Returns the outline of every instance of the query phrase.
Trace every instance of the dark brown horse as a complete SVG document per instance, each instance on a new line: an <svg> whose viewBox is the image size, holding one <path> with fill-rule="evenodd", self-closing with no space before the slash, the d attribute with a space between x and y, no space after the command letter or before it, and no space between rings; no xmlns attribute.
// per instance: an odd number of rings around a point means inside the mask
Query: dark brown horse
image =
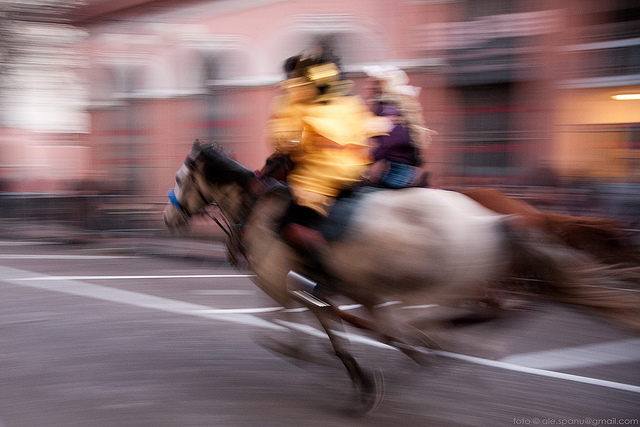
<svg viewBox="0 0 640 427"><path fill-rule="evenodd" d="M640 281L638 269L622 270L600 265L573 249L549 239L546 234L519 229L512 218L492 212L470 198L455 192L424 188L410 188L405 190L380 191L363 195L346 234L331 244L327 265L335 279L334 286L341 294L366 307L373 316L368 320L383 341L401 337L396 343L401 349L410 339L404 339L399 324L375 308L392 298L412 304L426 302L444 305L456 303L477 292L479 284L502 280L519 271L535 271L548 285L548 293L554 300L596 307L601 311L617 313L620 319L640 328L640 297L611 286L601 286L614 280ZM306 303L294 297L286 284L293 272L305 272L307 267L299 255L283 241L277 231L279 220L292 199L288 192L265 188L256 175L213 147L203 147L196 143L184 164L176 174L176 186L170 193L170 203L165 210L165 223L171 228L179 227L214 200L229 223L234 225L229 231L235 248L246 258L249 267L255 274L254 282L284 308ZM342 336L334 330L340 325L340 318L331 307L316 307L309 305L330 339L336 355L343 363L360 393L359 398L364 410L371 410L380 399L377 377L361 367L349 352Z"/></svg>

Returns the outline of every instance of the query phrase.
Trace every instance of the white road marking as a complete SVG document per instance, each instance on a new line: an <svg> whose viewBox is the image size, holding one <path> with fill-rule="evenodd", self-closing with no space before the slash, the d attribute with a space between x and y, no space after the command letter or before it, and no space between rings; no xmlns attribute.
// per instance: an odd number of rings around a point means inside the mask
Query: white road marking
<svg viewBox="0 0 640 427"><path fill-rule="evenodd" d="M640 339L629 339L620 341L552 350L522 354L517 354L501 359L501 361L527 367L543 369L557 369L578 368L619 363L634 362L640 360Z"/></svg>
<svg viewBox="0 0 640 427"><path fill-rule="evenodd" d="M286 309L282 310L287 313L291 313L304 312L309 310L305 307L297 307L299 308Z"/></svg>
<svg viewBox="0 0 640 427"><path fill-rule="evenodd" d="M339 309L345 311L354 310L363 307L361 304L347 304L349 305L344 305L338 306Z"/></svg>
<svg viewBox="0 0 640 427"><path fill-rule="evenodd" d="M243 290L239 290L221 289L219 290L213 289L209 290L195 290L190 293L197 295L210 296L241 296L254 295L257 291Z"/></svg>
<svg viewBox="0 0 640 427"><path fill-rule="evenodd" d="M194 275L149 275L107 276L56 276L40 275L31 277L27 277L19 279L25 281L40 281L44 280L51 281L59 280L63 281L72 280L144 280L150 279L152 280L167 279L197 279L220 278L250 278L255 276L251 274L196 274Z"/></svg>
<svg viewBox="0 0 640 427"><path fill-rule="evenodd" d="M282 326L245 313L239 313L237 309L223 310L201 305L92 284L75 280L46 280L53 276L41 275L34 276L34 272L0 266L0 282L10 283L16 285L79 296L173 313L199 317L215 320L286 331L294 328L309 334L320 337L327 338L326 334L319 330L303 324L291 324L287 322L279 322ZM517 372L621 390L640 394L640 386L610 381L519 365L512 363L487 359L439 350L434 350L430 353L474 364ZM350 340L376 347L397 350L393 347L368 338L356 335L346 335ZM29 277L33 280L23 280ZM32 279L39 276L38 280Z"/></svg>
<svg viewBox="0 0 640 427"><path fill-rule="evenodd" d="M52 245L56 243L54 242L38 241L0 241L0 246L25 246L46 245Z"/></svg>
<svg viewBox="0 0 640 427"><path fill-rule="evenodd" d="M435 304L426 304L424 305L419 305L407 306L399 307L402 309L420 309L437 307L439 305Z"/></svg>
<svg viewBox="0 0 640 427"><path fill-rule="evenodd" d="M636 393L640 393L640 386L604 380L588 377L541 369L527 367L505 362L486 359L460 354L441 351L433 351L437 354L454 359L485 366L546 377L599 386Z"/></svg>
<svg viewBox="0 0 640 427"><path fill-rule="evenodd" d="M265 313L270 312L281 311L283 307L257 307L255 308L246 308L224 309L213 309L204 310L205 313L214 314L234 314L241 313L245 314L258 313Z"/></svg>
<svg viewBox="0 0 640 427"><path fill-rule="evenodd" d="M398 308L400 309L420 309L436 307L439 306L436 304L430 304L426 305L404 306ZM347 305L342 305L337 307L343 311L347 311L357 309L363 307L361 304L351 304ZM390 302L379 304L374 306L374 308L382 308L387 306L396 305L402 303L399 301L390 301ZM298 312L307 311L308 309L304 307L299 307L301 308L287 309L283 310L286 312Z"/></svg>
<svg viewBox="0 0 640 427"><path fill-rule="evenodd" d="M640 292L640 290L636 289L624 288L607 286L599 285L584 285L582 286L595 287L605 289L616 290L628 292Z"/></svg>
<svg viewBox="0 0 640 427"><path fill-rule="evenodd" d="M103 255L55 255L49 254L35 255L13 254L0 254L0 259L6 260L25 259L37 259L60 260L93 260L116 259L126 259L141 258L137 256Z"/></svg>
<svg viewBox="0 0 640 427"><path fill-rule="evenodd" d="M393 305L396 305L402 303L399 301L388 301L374 306L374 308L381 308Z"/></svg>
<svg viewBox="0 0 640 427"><path fill-rule="evenodd" d="M280 320L276 320L277 323L285 326L291 329L300 331L312 336L329 339L328 338L327 334L323 331L312 327L308 325L291 322ZM381 342L363 336L339 332L335 332L336 334L348 339L350 341L368 345L374 347L397 350L397 349Z"/></svg>
<svg viewBox="0 0 640 427"><path fill-rule="evenodd" d="M440 356L475 364L490 367L511 371L524 373L586 384L599 386L636 393L640 393L640 386L598 379L584 376L580 376L542 369L528 367L502 361L498 361L471 356L439 350L426 350L416 349L419 351L423 351L427 354L435 354ZM296 330L321 338L328 338L324 332L307 325L297 324L290 322L278 321L278 323ZM364 337L357 335L338 333L351 341L360 343L375 347L395 350L399 350L386 344Z"/></svg>
<svg viewBox="0 0 640 427"><path fill-rule="evenodd" d="M261 327L271 329L283 330L284 328L273 323L248 314L211 312L216 309L212 307L175 300L114 288L106 287L76 280L46 280L53 276L41 275L34 276L33 272L8 267L0 266L0 282L10 283L16 285L79 296L145 308L180 314ZM40 280L23 280L27 278L33 278L38 276Z"/></svg>

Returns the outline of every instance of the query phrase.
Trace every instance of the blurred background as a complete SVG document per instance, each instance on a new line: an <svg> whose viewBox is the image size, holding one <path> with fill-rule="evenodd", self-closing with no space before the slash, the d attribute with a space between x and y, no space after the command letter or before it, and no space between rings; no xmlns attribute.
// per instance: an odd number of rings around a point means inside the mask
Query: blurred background
<svg viewBox="0 0 640 427"><path fill-rule="evenodd" d="M323 0L0 0L0 220L9 221L35 220L67 224L95 230L162 229L161 209L176 172L194 140L216 141L249 169L260 168L271 151L265 135L269 106L283 77L281 67L284 59L320 43L339 57L345 75L356 82L354 92L363 95L365 84L363 66L393 64L407 71L412 85L420 87L426 125L437 132L426 154L431 185L451 189L475 186L495 187L551 211L613 217L634 221L640 217L640 3L631 0Z"/></svg>

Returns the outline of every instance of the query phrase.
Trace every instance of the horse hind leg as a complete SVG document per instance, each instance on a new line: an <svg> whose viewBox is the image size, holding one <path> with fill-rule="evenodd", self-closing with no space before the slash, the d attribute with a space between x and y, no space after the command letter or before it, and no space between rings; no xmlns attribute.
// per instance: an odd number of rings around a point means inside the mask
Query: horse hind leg
<svg viewBox="0 0 640 427"><path fill-rule="evenodd" d="M440 346L432 339L419 329L408 323L404 323L399 325L395 321L392 313L388 307L370 304L364 305L372 320L365 319L360 317L354 316L344 312L340 312L341 318L354 326L374 333L380 338L382 342L397 349L410 358L419 365L425 365L430 362L434 353L430 350L441 350ZM406 330L401 330L403 326ZM390 327L389 325L398 325Z"/></svg>

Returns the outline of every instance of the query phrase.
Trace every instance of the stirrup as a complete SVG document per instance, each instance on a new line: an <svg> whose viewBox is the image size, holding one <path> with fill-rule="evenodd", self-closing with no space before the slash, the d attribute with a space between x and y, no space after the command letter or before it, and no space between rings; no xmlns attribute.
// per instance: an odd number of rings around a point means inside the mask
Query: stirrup
<svg viewBox="0 0 640 427"><path fill-rule="evenodd" d="M318 284L315 282L291 270L287 275L286 284L288 291L297 299L306 305L312 305L319 308L329 307L331 305L312 294Z"/></svg>

